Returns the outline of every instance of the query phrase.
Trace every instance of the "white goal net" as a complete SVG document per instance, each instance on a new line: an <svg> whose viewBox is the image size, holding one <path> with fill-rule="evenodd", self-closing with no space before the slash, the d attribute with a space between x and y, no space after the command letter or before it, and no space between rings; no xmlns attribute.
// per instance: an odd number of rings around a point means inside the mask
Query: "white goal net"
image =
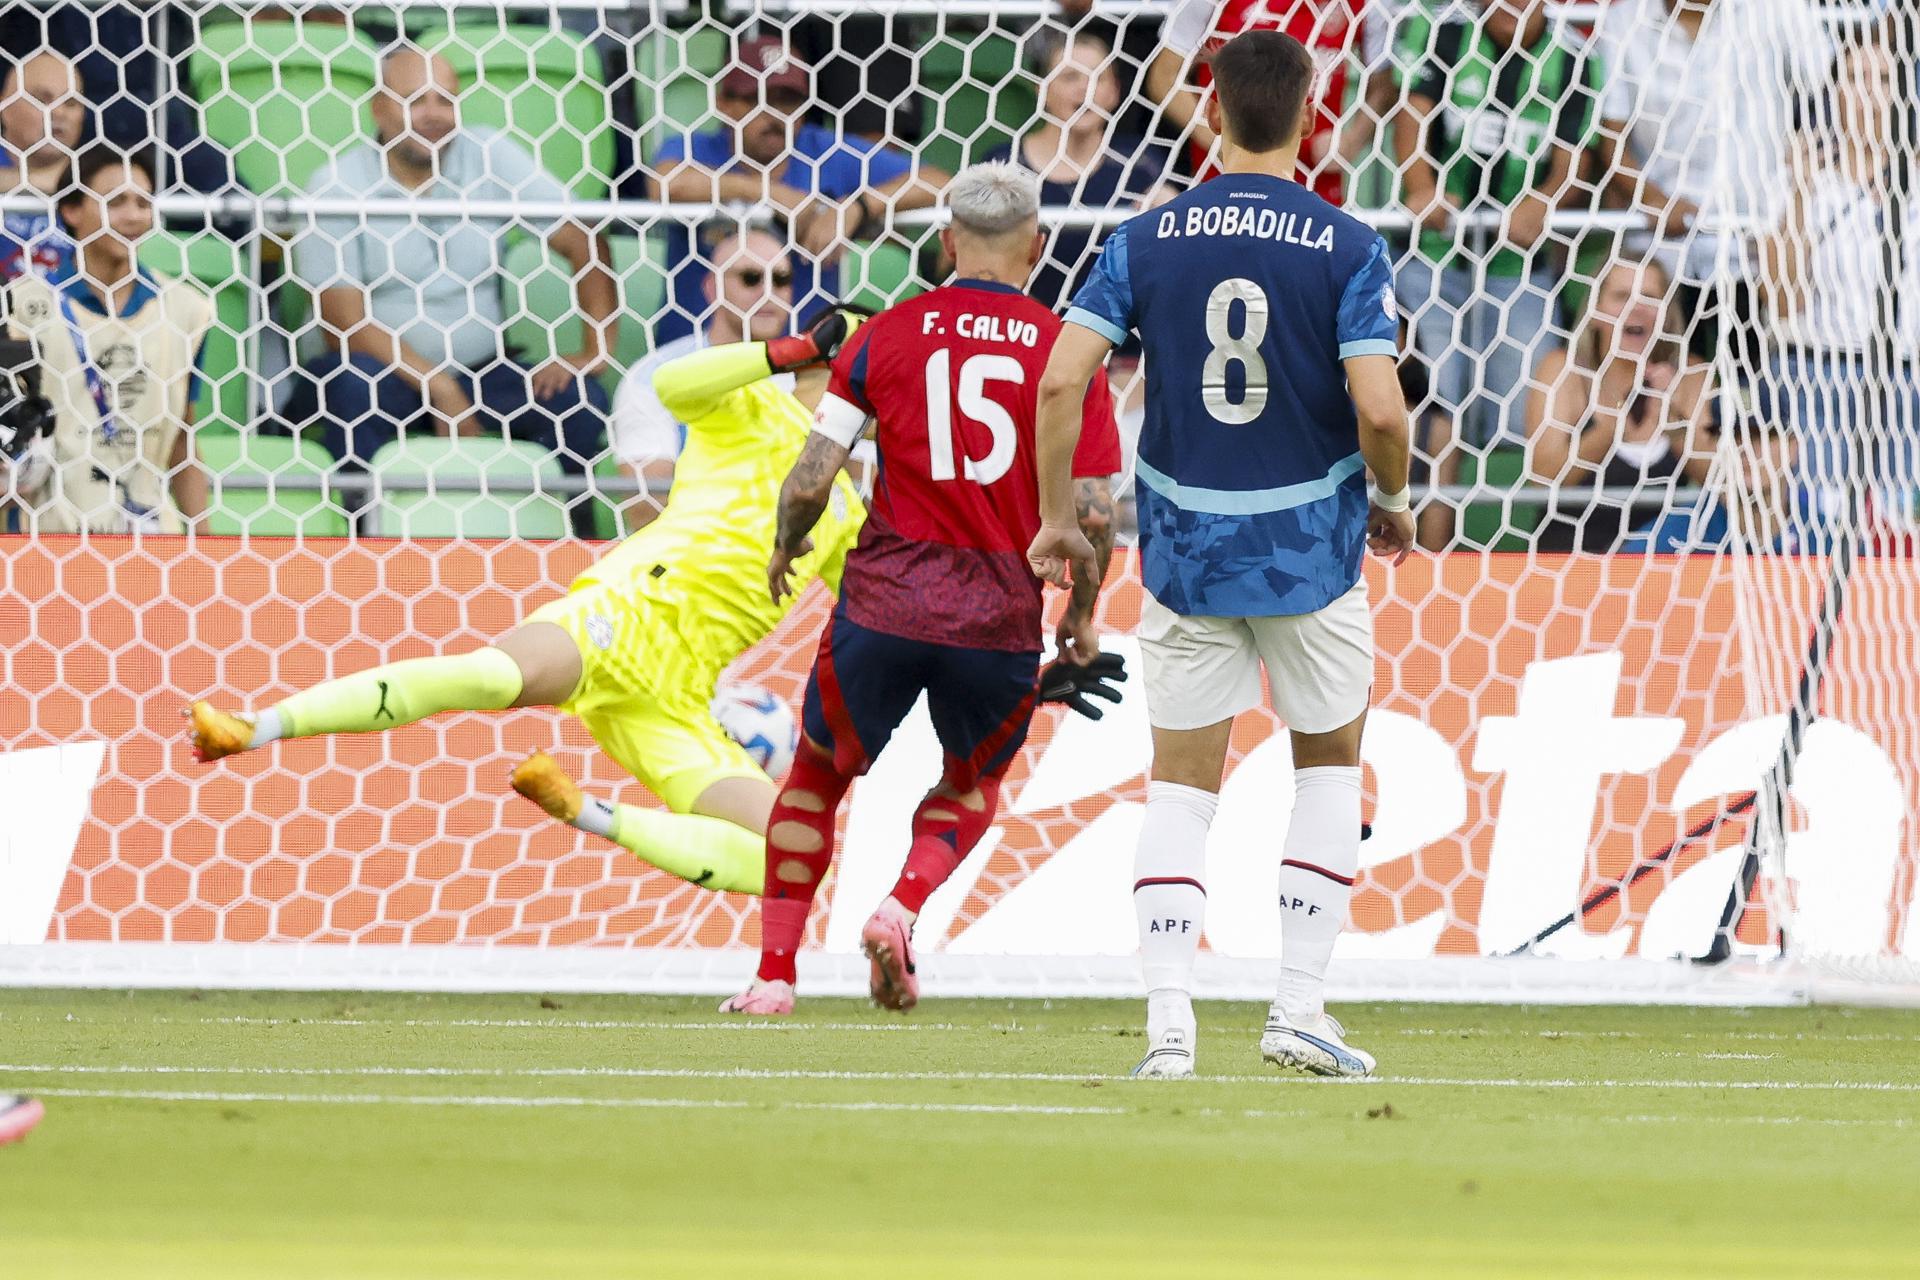
<svg viewBox="0 0 1920 1280"><path fill-rule="evenodd" d="M292 743L212 769L190 762L177 714L193 697L260 706L324 676L495 639L669 498L681 430L649 389L654 366L701 343L784 331L831 296L882 306L941 282L939 188L964 164L1006 155L1042 174L1049 245L1030 290L1063 307L1110 227L1210 174L1205 52L1250 25L1295 33L1320 63L1301 179L1385 234L1397 265L1422 552L1398 570L1367 564L1381 652L1366 743L1368 836L1335 996L1637 1000L1902 999L1920 992L1920 572L1912 557L1920 508L1920 109L1913 28L1898 5L1808 0L861 0L499 4L6 4L0 115L0 262L11 320L0 412L22 423L29 379L50 404L48 429L0 434L0 981L726 990L752 967L754 904L691 887L539 815L503 785L512 764L544 747L600 792L651 803L573 724L546 712L450 717L387 734ZM1136 986L1129 876L1150 748L1139 680L1101 723L1044 712L1009 779L1005 812L918 927L933 991L1125 995ZM1242 717L1209 849L1208 992L1265 997L1278 944L1277 872L1292 783L1286 734L1266 711ZM861 990L856 930L893 878L938 748L919 717L854 789L801 974L811 991ZM815 595L732 674L797 703L827 601ZM1124 552L1104 597L1108 646L1130 655L1143 592ZM1109 370L1129 442L1141 421L1141 353L1122 348Z"/></svg>

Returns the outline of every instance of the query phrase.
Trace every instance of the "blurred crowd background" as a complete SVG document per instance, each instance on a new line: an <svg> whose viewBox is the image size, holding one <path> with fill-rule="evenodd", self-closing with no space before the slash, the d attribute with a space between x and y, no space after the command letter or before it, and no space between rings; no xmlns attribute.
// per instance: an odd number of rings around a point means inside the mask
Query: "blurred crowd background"
<svg viewBox="0 0 1920 1280"><path fill-rule="evenodd" d="M1207 49L1242 28L1274 26L1302 38L1322 65L1300 180L1381 228L1394 249L1424 546L1607 552L1816 550L1864 522L1875 550L1905 549L1920 489L1920 313L1920 210L1908 198L1916 97L1908 15L1879 0L1193 0L714 3L566 7L0 3L0 267L15 335L32 340L55 421L0 466L0 500L12 531L611 536L643 525L667 498L684 431L651 390L652 369L697 345L777 335L834 297L880 306L945 279L936 235L941 187L966 163L1012 157L1042 176L1051 241L1029 291L1062 308L1113 225L1209 176L1215 141L1204 124ZM1130 432L1142 413L1140 355L1123 349L1110 372Z"/></svg>

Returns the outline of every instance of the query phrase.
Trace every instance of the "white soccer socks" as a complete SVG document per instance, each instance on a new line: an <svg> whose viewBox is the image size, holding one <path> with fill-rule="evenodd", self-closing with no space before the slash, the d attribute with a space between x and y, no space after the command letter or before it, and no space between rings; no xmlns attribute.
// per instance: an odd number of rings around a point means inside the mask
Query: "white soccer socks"
<svg viewBox="0 0 1920 1280"><path fill-rule="evenodd" d="M1134 895L1145 984L1148 992L1148 1034L1150 1054L1175 1036L1183 1040L1190 1058L1195 1030L1191 999L1192 970L1203 931L1206 900L1204 877L1207 834L1219 800L1215 793L1171 782L1151 781L1139 838Z"/></svg>
<svg viewBox="0 0 1920 1280"><path fill-rule="evenodd" d="M1295 770L1296 795L1279 878L1282 973L1274 1007L1296 1026L1317 1023L1324 1011L1324 983L1335 942L1345 924L1359 859L1362 769L1357 766L1323 766Z"/></svg>

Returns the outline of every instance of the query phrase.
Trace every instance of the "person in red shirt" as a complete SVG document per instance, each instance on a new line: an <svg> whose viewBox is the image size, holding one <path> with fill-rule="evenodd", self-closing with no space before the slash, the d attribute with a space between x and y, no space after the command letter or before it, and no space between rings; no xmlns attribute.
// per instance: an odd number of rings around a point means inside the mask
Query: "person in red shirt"
<svg viewBox="0 0 1920 1280"><path fill-rule="evenodd" d="M837 810L853 779L866 771L923 692L944 754L943 777L914 814L912 845L899 881L862 931L877 1004L905 1011L919 999L910 930L927 897L946 880L994 821L1002 775L1025 739L1037 697L1073 702L1078 691L1118 697L1099 680L1125 677L1116 655L1100 655L1092 624L1099 579L1076 585L1058 632L1062 656L1041 681L1042 589L1027 567L1025 550L1040 528L1034 436L1038 388L1061 320L1020 290L1044 254L1036 175L1009 163L992 161L963 171L945 192L952 222L941 238L957 269L955 282L890 308L862 324L836 356L810 438L783 487L768 584L776 601L788 592L789 565L809 550L808 533L832 496L832 481L870 420L876 421L880 475L859 544L847 557L838 604L823 635L804 699L802 745L769 819L760 966L754 984L722 1006L724 1012L783 1015L793 1010L796 957L813 897L832 860ZM1106 379L1094 379L1086 393L1075 473L1081 527L1098 547L1112 547L1110 479L1122 462Z"/></svg>
<svg viewBox="0 0 1920 1280"><path fill-rule="evenodd" d="M1175 126L1190 133L1191 161L1197 181L1219 172L1208 157L1215 140L1198 108L1212 80L1205 56L1236 34L1256 29L1278 30L1299 40L1314 55L1317 65L1315 114L1300 152L1299 182L1336 206L1343 201L1345 170L1341 157L1341 118L1348 92L1350 70L1357 52L1366 0L1179 0L1162 29L1163 48L1148 69L1147 96L1164 105ZM1180 73L1192 61L1192 87L1180 84Z"/></svg>

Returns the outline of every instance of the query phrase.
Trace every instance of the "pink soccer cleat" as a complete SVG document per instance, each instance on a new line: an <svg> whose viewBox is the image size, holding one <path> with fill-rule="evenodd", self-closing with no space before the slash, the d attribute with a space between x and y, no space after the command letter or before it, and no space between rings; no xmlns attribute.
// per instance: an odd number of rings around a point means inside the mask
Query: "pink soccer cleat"
<svg viewBox="0 0 1920 1280"><path fill-rule="evenodd" d="M783 980L756 980L744 991L719 1005L719 1012L760 1016L778 1017L791 1015L795 1006L795 993L793 985Z"/></svg>
<svg viewBox="0 0 1920 1280"><path fill-rule="evenodd" d="M0 1147L23 1140L38 1124L44 1116L44 1105L37 1100L26 1096L0 1094Z"/></svg>
<svg viewBox="0 0 1920 1280"><path fill-rule="evenodd" d="M876 1006L905 1013L917 1005L919 990L911 944L912 916L890 896L879 907L864 927L862 933L863 949L870 960L870 994Z"/></svg>

